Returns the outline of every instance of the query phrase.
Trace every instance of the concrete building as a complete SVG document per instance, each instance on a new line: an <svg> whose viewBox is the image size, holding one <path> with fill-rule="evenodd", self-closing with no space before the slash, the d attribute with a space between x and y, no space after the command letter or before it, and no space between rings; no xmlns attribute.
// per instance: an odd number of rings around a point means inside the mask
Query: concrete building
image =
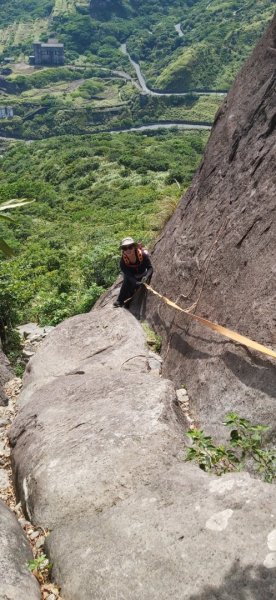
<svg viewBox="0 0 276 600"><path fill-rule="evenodd" d="M0 107L0 119L12 118L14 115L13 108L8 106L2 106L4 107Z"/></svg>
<svg viewBox="0 0 276 600"><path fill-rule="evenodd" d="M33 43L34 55L29 57L30 63L37 66L42 65L46 65L59 66L64 64L64 44L60 43L55 39L49 39L47 43L37 42Z"/></svg>

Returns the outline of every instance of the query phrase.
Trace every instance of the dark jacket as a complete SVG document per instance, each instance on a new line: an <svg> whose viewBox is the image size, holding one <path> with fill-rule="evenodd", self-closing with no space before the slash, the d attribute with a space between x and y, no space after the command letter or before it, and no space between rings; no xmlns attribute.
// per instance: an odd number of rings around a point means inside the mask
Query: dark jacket
<svg viewBox="0 0 276 600"><path fill-rule="evenodd" d="M120 263L120 268L123 273L125 278L130 281L134 286L137 281L141 281L144 276L150 277L153 271L153 269L150 258L148 254L145 250L142 250L142 261L138 260L137 252L136 255L136 263L132 264L126 264L122 256Z"/></svg>

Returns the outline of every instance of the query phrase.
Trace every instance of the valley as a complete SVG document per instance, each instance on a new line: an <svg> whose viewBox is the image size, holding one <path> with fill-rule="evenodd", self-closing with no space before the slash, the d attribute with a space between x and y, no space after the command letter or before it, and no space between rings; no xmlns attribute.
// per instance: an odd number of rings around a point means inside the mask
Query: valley
<svg viewBox="0 0 276 600"><path fill-rule="evenodd" d="M273 2L265 0L243 4L233 0L225 2L192 1L152 2L119 1L23 0L20 4L4 1L0 21L0 103L3 117L0 121L1 150L0 167L0 203L12 197L37 199L31 206L15 211L16 225L1 221L0 234L14 249L15 257L7 261L1 256L0 306L10 327L27 319L54 324L69 316L89 309L104 289L110 285L118 273L118 244L125 231L151 245L190 183L200 162L212 123L239 68L272 16ZM39 38L43 43L54 36L64 45L65 66L34 66L29 63L33 42ZM10 342L10 356L17 355Z"/></svg>

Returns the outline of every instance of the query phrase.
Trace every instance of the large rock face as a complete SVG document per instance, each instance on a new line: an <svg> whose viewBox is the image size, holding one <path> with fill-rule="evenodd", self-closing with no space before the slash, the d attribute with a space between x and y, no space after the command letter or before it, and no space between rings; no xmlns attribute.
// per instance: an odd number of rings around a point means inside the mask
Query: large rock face
<svg viewBox="0 0 276 600"><path fill-rule="evenodd" d="M54 565L53 576L61 586L63 600L106 600L113 598L132 600L200 600L218 597L237 598L236 587L249 589L248 600L255 600L257 592L262 600L271 600L273 594L276 545L275 499L273 486L252 479L246 474L232 474L221 478L209 477L196 466L184 462L183 423L177 418L174 386L149 370L150 361L141 326L127 310L113 308L108 294L90 314L77 316L64 322L49 335L30 362L25 378L20 410L10 433L15 477L19 496L28 516L35 525L50 529L51 533L46 539L47 551Z"/></svg>
<svg viewBox="0 0 276 600"><path fill-rule="evenodd" d="M181 306L188 307L200 296L197 313L273 348L276 343L275 326L276 234L275 219L276 197L275 144L275 107L276 17L273 22L238 76L216 118L202 163L189 190L157 242L153 254L155 272L152 284L158 291L175 301L182 293L188 299L179 299ZM212 433L224 434L219 424L230 409L256 421L275 425L276 372L275 361L228 341L167 308L151 296L147 304L147 313L155 327L169 345L166 354L164 373L177 383L186 385L193 404L193 410L197 421Z"/></svg>

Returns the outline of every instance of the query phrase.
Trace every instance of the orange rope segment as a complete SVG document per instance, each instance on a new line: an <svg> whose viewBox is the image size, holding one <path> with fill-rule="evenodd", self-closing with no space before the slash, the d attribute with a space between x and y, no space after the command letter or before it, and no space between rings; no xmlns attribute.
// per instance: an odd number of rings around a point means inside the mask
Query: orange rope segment
<svg viewBox="0 0 276 600"><path fill-rule="evenodd" d="M238 343L254 350L256 350L273 358L276 359L276 353L275 351L236 332L220 325L212 322L198 315L192 313L182 308L167 298L156 291L150 286L148 284L144 284L147 289L155 295L157 296L168 305L177 310L185 314L192 319L200 323L204 326Z"/></svg>

